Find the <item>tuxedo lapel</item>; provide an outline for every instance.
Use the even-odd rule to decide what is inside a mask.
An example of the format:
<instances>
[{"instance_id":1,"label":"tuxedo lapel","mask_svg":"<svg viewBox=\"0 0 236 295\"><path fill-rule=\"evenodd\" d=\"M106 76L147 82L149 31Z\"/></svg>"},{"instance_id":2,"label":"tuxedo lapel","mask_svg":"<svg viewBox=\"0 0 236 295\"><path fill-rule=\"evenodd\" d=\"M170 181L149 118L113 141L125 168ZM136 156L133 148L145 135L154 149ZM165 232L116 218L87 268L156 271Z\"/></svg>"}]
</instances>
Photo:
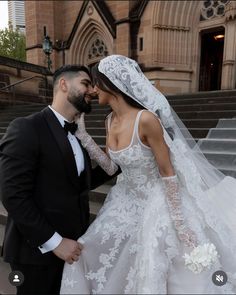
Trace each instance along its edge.
<instances>
[{"instance_id":1,"label":"tuxedo lapel","mask_svg":"<svg viewBox=\"0 0 236 295\"><path fill-rule=\"evenodd\" d=\"M50 109L51 108L44 108L46 109L42 110L43 115L46 120L50 130L62 154L62 158L64 162L65 167L68 174L73 183L77 186L79 184L78 181L78 174L75 160L72 148L64 130L56 117Z\"/></svg>"}]
</instances>

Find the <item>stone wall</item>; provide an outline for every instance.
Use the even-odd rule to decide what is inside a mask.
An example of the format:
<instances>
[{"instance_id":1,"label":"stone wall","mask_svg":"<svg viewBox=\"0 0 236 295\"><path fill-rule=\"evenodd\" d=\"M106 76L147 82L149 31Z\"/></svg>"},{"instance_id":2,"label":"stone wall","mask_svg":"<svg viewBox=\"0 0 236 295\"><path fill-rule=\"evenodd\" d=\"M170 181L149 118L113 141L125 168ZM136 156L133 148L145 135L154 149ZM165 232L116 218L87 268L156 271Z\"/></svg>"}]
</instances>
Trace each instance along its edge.
<instances>
[{"instance_id":1,"label":"stone wall","mask_svg":"<svg viewBox=\"0 0 236 295\"><path fill-rule=\"evenodd\" d=\"M12 59L4 57L0 57L0 97L13 99L15 94L15 99L30 101L39 102L44 102L51 99L52 94L51 87L52 81L52 77L46 68L37 65L19 61ZM14 87L8 88L1 91L1 88L14 84ZM46 87L48 91L46 93Z\"/></svg>"},{"instance_id":2,"label":"stone wall","mask_svg":"<svg viewBox=\"0 0 236 295\"><path fill-rule=\"evenodd\" d=\"M214 13L208 17L207 12L210 8L204 8L205 1L147 1L143 0L127 1L26 1L26 17L27 61L41 65L45 65L44 56L41 46L43 37L43 26L47 26L47 32L54 44L59 40L62 46L56 46L51 56L54 70L63 64L63 54L65 63L79 63L92 65L108 54L122 54L137 60L149 78L153 80L154 84L167 94L194 92L199 90L199 81L201 50L201 33L206 30L212 30L219 27L225 27L224 51L221 89L234 89L236 81L236 60L236 28L235 24L236 6L236 1L207 1ZM220 6L224 8L224 12L220 14L216 11ZM105 48L99 52L99 46Z\"/></svg>"}]
</instances>

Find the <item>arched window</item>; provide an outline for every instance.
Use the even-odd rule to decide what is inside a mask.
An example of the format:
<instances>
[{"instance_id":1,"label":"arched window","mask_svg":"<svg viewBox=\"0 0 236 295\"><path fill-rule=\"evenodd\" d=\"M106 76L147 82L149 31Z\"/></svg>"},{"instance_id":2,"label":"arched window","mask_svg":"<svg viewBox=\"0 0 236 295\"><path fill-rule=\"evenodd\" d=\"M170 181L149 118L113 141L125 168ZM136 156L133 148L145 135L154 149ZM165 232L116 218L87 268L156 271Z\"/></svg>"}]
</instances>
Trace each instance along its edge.
<instances>
[{"instance_id":1,"label":"arched window","mask_svg":"<svg viewBox=\"0 0 236 295\"><path fill-rule=\"evenodd\" d=\"M97 37L96 38L92 43L88 53L88 59L89 63L107 56L108 55L108 51L107 47L101 39L102 38Z\"/></svg>"},{"instance_id":2,"label":"arched window","mask_svg":"<svg viewBox=\"0 0 236 295\"><path fill-rule=\"evenodd\" d=\"M207 1L203 1L203 5L201 9L201 14L200 19L201 21L213 18L213 17L222 16L224 15L225 11L225 5L231 1L227 0L205 0Z\"/></svg>"}]
</instances>

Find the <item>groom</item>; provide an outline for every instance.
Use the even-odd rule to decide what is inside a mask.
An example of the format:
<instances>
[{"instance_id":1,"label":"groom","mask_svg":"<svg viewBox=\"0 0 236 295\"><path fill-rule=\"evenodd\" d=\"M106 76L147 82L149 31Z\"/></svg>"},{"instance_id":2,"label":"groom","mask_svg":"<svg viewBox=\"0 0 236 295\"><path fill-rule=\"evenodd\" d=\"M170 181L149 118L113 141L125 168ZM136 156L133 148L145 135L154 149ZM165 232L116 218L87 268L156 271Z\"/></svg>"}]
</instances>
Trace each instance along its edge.
<instances>
[{"instance_id":1,"label":"groom","mask_svg":"<svg viewBox=\"0 0 236 295\"><path fill-rule=\"evenodd\" d=\"M0 192L3 204L8 212L8 218L3 249L4 260L10 263L12 270L21 271L24 276L24 283L17 290L17 294L59 294L64 261L71 264L78 260L83 247L77 240L87 229L89 222L89 207L88 192L110 178L99 166L92 170L90 160L87 153L80 144L74 135L76 128L75 123L71 123L76 115L81 112L89 113L91 109L90 101L93 93L89 71L85 66L69 65L60 68L54 73L53 90L53 104L40 112L24 118L19 118L11 122L4 137L0 143Z\"/></svg>"}]
</instances>

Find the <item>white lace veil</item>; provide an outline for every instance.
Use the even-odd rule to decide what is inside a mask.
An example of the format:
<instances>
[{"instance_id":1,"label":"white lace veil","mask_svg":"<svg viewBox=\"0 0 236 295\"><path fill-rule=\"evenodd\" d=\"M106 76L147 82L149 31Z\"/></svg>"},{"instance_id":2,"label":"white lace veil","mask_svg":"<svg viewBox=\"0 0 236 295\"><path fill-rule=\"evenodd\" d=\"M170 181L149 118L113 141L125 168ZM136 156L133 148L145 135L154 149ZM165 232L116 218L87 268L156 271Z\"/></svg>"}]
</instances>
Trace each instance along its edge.
<instances>
[{"instance_id":1,"label":"white lace veil","mask_svg":"<svg viewBox=\"0 0 236 295\"><path fill-rule=\"evenodd\" d=\"M185 159L187 163L191 162L192 169L196 168L194 175L204 179L204 184L205 182L208 188L214 185L224 178L223 174L208 162L193 138L177 115L173 110L164 95L160 91L155 88L142 72L136 61L121 55L111 55L101 60L97 69L106 76L117 88L147 109L158 116L163 127L165 140L176 157L184 154L184 158L181 158L181 162ZM209 179L205 179L207 174ZM198 175L197 171L201 172Z\"/></svg>"},{"instance_id":2,"label":"white lace veil","mask_svg":"<svg viewBox=\"0 0 236 295\"><path fill-rule=\"evenodd\" d=\"M232 246L231 250L236 251L236 243L232 243L232 235L224 219L224 213L220 214L220 208L216 208L213 200L208 198L205 192L210 190L221 183L227 177L209 163L201 151L193 138L177 115L172 109L164 95L155 88L142 72L136 61L120 55L111 55L101 60L98 67L99 72L103 74L121 91L150 111L158 116L162 125L164 133L164 138L170 150L172 164L182 186L186 187L191 198L194 198L195 202L198 207L204 214L206 223L218 233L224 241L225 245L230 248Z\"/></svg>"}]
</instances>

